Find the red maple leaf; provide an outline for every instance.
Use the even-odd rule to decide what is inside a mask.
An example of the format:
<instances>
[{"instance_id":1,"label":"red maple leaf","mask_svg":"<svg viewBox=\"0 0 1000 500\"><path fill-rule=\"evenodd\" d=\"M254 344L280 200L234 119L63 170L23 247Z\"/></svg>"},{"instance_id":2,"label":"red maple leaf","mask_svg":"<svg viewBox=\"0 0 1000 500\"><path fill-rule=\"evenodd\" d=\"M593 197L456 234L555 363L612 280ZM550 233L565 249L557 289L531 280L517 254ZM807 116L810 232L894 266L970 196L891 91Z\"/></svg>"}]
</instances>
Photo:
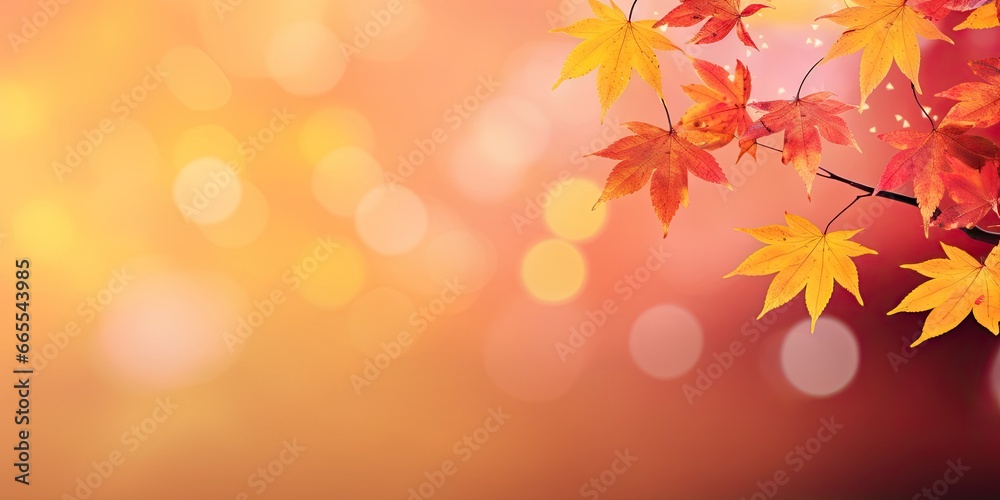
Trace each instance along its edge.
<instances>
[{"instance_id":1,"label":"red maple leaf","mask_svg":"<svg viewBox=\"0 0 1000 500\"><path fill-rule=\"evenodd\" d=\"M977 127L984 128L1000 123L1000 57L968 62L975 74L987 83L975 82L962 83L936 95L958 101L945 117L944 121L968 122Z\"/></svg>"},{"instance_id":2,"label":"red maple leaf","mask_svg":"<svg viewBox=\"0 0 1000 500\"><path fill-rule=\"evenodd\" d=\"M663 18L652 26L655 28L665 25L675 27L687 27L692 26L708 18L708 20L690 41L690 43L703 44L718 42L727 36L733 29L737 27L737 36L744 45L758 49L744 26L742 18L753 15L763 8L774 8L764 4L752 4L740 11L740 0L681 0L681 4L666 14Z\"/></svg>"},{"instance_id":3,"label":"red maple leaf","mask_svg":"<svg viewBox=\"0 0 1000 500\"><path fill-rule=\"evenodd\" d=\"M969 168L977 170L982 169L990 158L996 158L996 147L989 139L964 134L972 128L970 124L952 122L943 124L927 132L908 130L899 130L882 134L878 137L901 151L891 158L875 188L876 192L894 189L911 180L914 186L914 191L924 222L926 235L928 225L943 196L947 181L946 174Z\"/></svg>"},{"instance_id":4,"label":"red maple leaf","mask_svg":"<svg viewBox=\"0 0 1000 500\"><path fill-rule=\"evenodd\" d=\"M998 202L1000 195L1000 178L997 161L988 161L979 172L964 168L954 173L946 174L944 178L948 194L955 204L943 210L934 220L937 225L945 229L953 229L961 227L971 228L977 225L991 210L999 215Z\"/></svg>"},{"instance_id":5,"label":"red maple leaf","mask_svg":"<svg viewBox=\"0 0 1000 500\"><path fill-rule=\"evenodd\" d=\"M713 156L682 137L673 129L669 131L641 122L629 122L624 125L637 135L624 137L592 155L621 160L610 172L603 192L595 205L636 192L649 181L654 210L662 224L665 238L672 219L679 207L688 205L688 172L704 180L731 188L722 170Z\"/></svg>"},{"instance_id":6,"label":"red maple leaf","mask_svg":"<svg viewBox=\"0 0 1000 500\"><path fill-rule=\"evenodd\" d=\"M692 59L694 67L705 85L697 84L686 85L682 87L685 93L696 102L686 112L677 124L679 134L699 147L710 150L717 149L724 146L745 132L753 122L747 110L747 103L751 90L751 79L749 71L742 62L737 61L735 73L731 75L723 68L707 61Z\"/></svg>"},{"instance_id":7,"label":"red maple leaf","mask_svg":"<svg viewBox=\"0 0 1000 500\"><path fill-rule=\"evenodd\" d=\"M831 99L834 94L830 92L821 92L788 101L781 100L754 103L750 106L767 112L740 137L741 154L755 144L758 139L784 131L784 140L782 158L783 165L791 163L803 180L809 194L821 160L821 137L832 143L853 147L860 150L845 120L836 115L856 107Z\"/></svg>"},{"instance_id":8,"label":"red maple leaf","mask_svg":"<svg viewBox=\"0 0 1000 500\"><path fill-rule=\"evenodd\" d=\"M993 1L994 0L927 0L919 1L913 2L912 8L929 19L936 21L942 19L949 13L953 11L968 11L976 9Z\"/></svg>"}]
</instances>

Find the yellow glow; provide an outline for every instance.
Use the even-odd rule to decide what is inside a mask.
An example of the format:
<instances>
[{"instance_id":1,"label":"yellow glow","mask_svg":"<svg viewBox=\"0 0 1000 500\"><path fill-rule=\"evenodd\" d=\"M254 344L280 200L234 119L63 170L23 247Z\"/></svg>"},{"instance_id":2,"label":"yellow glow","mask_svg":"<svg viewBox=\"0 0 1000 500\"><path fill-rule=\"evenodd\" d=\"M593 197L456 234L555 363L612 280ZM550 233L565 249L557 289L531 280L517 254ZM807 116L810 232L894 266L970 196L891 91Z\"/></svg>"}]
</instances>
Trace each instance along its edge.
<instances>
[{"instance_id":1,"label":"yellow glow","mask_svg":"<svg viewBox=\"0 0 1000 500\"><path fill-rule=\"evenodd\" d=\"M302 154L309 164L317 164L331 151L344 146L354 146L366 150L373 150L375 143L375 139L372 126L366 117L355 110L340 108L332 108L318 111L309 116L302 125L299 138L299 143Z\"/></svg>"},{"instance_id":2,"label":"yellow glow","mask_svg":"<svg viewBox=\"0 0 1000 500\"><path fill-rule=\"evenodd\" d=\"M46 199L36 199L15 212L12 227L12 234L21 250L35 258L46 260L59 260L70 254L76 252L78 234L76 230L77 223L67 209L54 200Z\"/></svg>"},{"instance_id":3,"label":"yellow glow","mask_svg":"<svg viewBox=\"0 0 1000 500\"><path fill-rule=\"evenodd\" d=\"M318 307L326 309L340 308L346 305L361 291L367 276L367 266L365 258L356 246L344 240L338 240L339 248L333 250L325 260L319 260L325 253L318 257L311 250L298 265L300 273L295 276L301 280L299 292L305 300Z\"/></svg>"},{"instance_id":4,"label":"yellow glow","mask_svg":"<svg viewBox=\"0 0 1000 500\"><path fill-rule=\"evenodd\" d=\"M221 108L228 102L232 94L232 85L215 61L199 48L188 45L173 47L164 55L159 64L159 69L168 75L166 83L173 93L184 105L193 110L213 110Z\"/></svg>"},{"instance_id":5,"label":"yellow glow","mask_svg":"<svg viewBox=\"0 0 1000 500\"><path fill-rule=\"evenodd\" d=\"M3 110L3 120L0 120L0 142L10 143L25 138L39 131L44 121L40 105L37 99L30 95L23 86L7 82L0 81L0 110Z\"/></svg>"},{"instance_id":6,"label":"yellow glow","mask_svg":"<svg viewBox=\"0 0 1000 500\"><path fill-rule=\"evenodd\" d=\"M385 287L379 287L366 292L352 304L348 313L348 326L353 344L368 356L374 356L383 351L383 346L396 344L403 348L407 347L399 344L400 334L405 332L403 340L411 344L427 329L431 327L431 323L419 316L417 307L409 297L396 289Z\"/></svg>"},{"instance_id":7,"label":"yellow glow","mask_svg":"<svg viewBox=\"0 0 1000 500\"><path fill-rule=\"evenodd\" d=\"M213 243L221 247L234 248L246 246L256 240L265 229L269 216L269 208L267 200L256 186L244 181L242 185L243 191L239 206L231 217L217 224L203 225L199 226L205 236Z\"/></svg>"},{"instance_id":8,"label":"yellow glow","mask_svg":"<svg viewBox=\"0 0 1000 500\"><path fill-rule=\"evenodd\" d=\"M521 278L529 293L536 298L545 302L564 302L576 295L580 290L585 280L586 266L583 257L574 245L557 239L549 239L536 244L524 256L521 267Z\"/></svg>"},{"instance_id":9,"label":"yellow glow","mask_svg":"<svg viewBox=\"0 0 1000 500\"><path fill-rule=\"evenodd\" d=\"M200 224L215 224L231 217L238 207L243 193L241 181L237 174L220 159L212 157L205 157L194 160L181 170L174 180L173 189L173 198L184 219Z\"/></svg>"},{"instance_id":10,"label":"yellow glow","mask_svg":"<svg viewBox=\"0 0 1000 500\"><path fill-rule=\"evenodd\" d=\"M394 185L379 185L363 197L359 203L355 215L355 227L360 237L369 248L382 255L399 255L413 250L425 237L428 227L428 214L425 204L414 192L402 186Z\"/></svg>"},{"instance_id":11,"label":"yellow glow","mask_svg":"<svg viewBox=\"0 0 1000 500\"><path fill-rule=\"evenodd\" d=\"M104 142L95 149L89 160L91 169L104 180L134 187L139 184L151 181L154 177L162 162L155 140L148 130L140 123L131 119L125 119L117 122L113 131L105 137Z\"/></svg>"},{"instance_id":12,"label":"yellow glow","mask_svg":"<svg viewBox=\"0 0 1000 500\"><path fill-rule=\"evenodd\" d=\"M373 157L363 150L353 147L338 148L324 156L313 172L312 186L313 194L323 207L335 215L346 217L353 216L358 204L365 195L383 182L382 169Z\"/></svg>"},{"instance_id":13,"label":"yellow glow","mask_svg":"<svg viewBox=\"0 0 1000 500\"><path fill-rule=\"evenodd\" d=\"M336 35L327 27L321 23L313 21L301 21L284 26L278 30L268 44L266 55L266 61L269 74L283 89L292 94L310 96L323 94L332 88L340 79L346 70L347 62Z\"/></svg>"},{"instance_id":14,"label":"yellow glow","mask_svg":"<svg viewBox=\"0 0 1000 500\"><path fill-rule=\"evenodd\" d=\"M240 151L240 143L233 134L219 125L208 124L193 127L182 133L176 140L173 150L173 163L178 169L187 165L193 160L208 156L216 157L228 163L234 170L241 172L245 165L244 158Z\"/></svg>"},{"instance_id":15,"label":"yellow glow","mask_svg":"<svg viewBox=\"0 0 1000 500\"><path fill-rule=\"evenodd\" d=\"M546 224L555 235L568 240L576 241L588 239L598 233L604 225L606 218L606 204L599 205L595 210L591 210L594 204L600 197L601 190L595 183L585 179L576 179L562 186L562 192L551 198L550 204L545 208L544 217Z\"/></svg>"}]
</instances>

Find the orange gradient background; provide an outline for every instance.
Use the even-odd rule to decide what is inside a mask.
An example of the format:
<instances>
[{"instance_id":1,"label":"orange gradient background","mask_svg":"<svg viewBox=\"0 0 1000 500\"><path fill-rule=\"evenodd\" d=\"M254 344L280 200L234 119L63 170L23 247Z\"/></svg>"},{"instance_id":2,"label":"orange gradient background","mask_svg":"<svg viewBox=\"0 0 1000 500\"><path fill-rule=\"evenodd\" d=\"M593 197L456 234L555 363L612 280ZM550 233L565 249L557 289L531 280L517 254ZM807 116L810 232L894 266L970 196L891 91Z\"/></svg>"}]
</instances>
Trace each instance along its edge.
<instances>
[{"instance_id":1,"label":"orange gradient background","mask_svg":"<svg viewBox=\"0 0 1000 500\"><path fill-rule=\"evenodd\" d=\"M584 156L627 134L622 122L667 123L653 91L636 77L602 123L593 74L551 88L575 39L546 31L592 15L584 1L305 0L17 1L0 6L6 44L0 52L0 288L13 315L15 259L31 260L31 486L14 483L16 380L7 369L0 384L0 497L14 499L385 499L758 498L780 470L788 476L778 498L910 498L942 478L950 460L972 467L950 490L955 496L981 494L995 481L1000 430L998 341L972 321L910 352L922 314L885 315L923 278L898 266L940 256L939 239L983 258L989 246L934 229L925 241L915 207L864 199L835 222L832 229L868 228L854 239L879 253L857 259L865 307L840 288L811 337L802 298L757 322L769 277L721 279L760 244L732 228L781 223L786 210L823 225L858 192L819 178L809 201L798 177L773 151L735 163L735 144L715 152L734 191L691 180L691 205L678 213L665 240L650 205L647 189L591 211L614 161ZM748 52L733 36L711 46L683 45L688 54L732 68L739 58L752 71L754 100L791 99L805 72L839 36L841 28L817 18L844 4L777 0L747 23L761 50ZM863 113L845 113L864 153L824 143L824 167L872 185L895 150L876 138L883 131L928 125L895 67ZM997 55L997 31L951 32L961 15L941 23L956 44L923 43L922 102L940 119L950 102L932 95L973 77L965 61ZM833 91L845 102L858 103L858 54L817 67L802 92ZM679 86L699 81L687 58L674 51L660 54L666 100L676 120L690 103ZM638 2L635 19L660 18L676 0ZM11 334L0 345L4 367L17 368ZM665 34L680 45L695 30L670 28ZM831 418L843 427L827 441L822 420Z\"/></svg>"}]
</instances>

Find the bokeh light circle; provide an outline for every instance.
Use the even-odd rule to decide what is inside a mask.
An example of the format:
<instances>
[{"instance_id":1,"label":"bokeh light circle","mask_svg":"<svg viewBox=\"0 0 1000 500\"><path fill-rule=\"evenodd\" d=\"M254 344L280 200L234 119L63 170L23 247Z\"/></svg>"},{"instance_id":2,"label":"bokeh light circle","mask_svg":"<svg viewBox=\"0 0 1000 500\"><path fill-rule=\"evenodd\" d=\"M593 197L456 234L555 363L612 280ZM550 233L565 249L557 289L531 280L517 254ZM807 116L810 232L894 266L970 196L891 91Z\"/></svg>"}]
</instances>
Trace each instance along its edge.
<instances>
[{"instance_id":1,"label":"bokeh light circle","mask_svg":"<svg viewBox=\"0 0 1000 500\"><path fill-rule=\"evenodd\" d=\"M568 393L576 384L580 376L592 359L599 341L594 337L587 338L585 344L574 343L571 337L588 319L584 311L573 305L548 305L522 300L502 309L487 332L484 348L484 362L488 375L495 386L508 395L524 401L546 401L555 399Z\"/></svg>"},{"instance_id":2,"label":"bokeh light circle","mask_svg":"<svg viewBox=\"0 0 1000 500\"><path fill-rule=\"evenodd\" d=\"M557 303L567 301L579 293L586 279L586 263L581 253L574 245L558 239L548 239L534 245L524 255L521 266L521 279L528 292L537 299L544 302Z\"/></svg>"},{"instance_id":3,"label":"bokeh light circle","mask_svg":"<svg viewBox=\"0 0 1000 500\"><path fill-rule=\"evenodd\" d=\"M299 145L303 156L309 164L317 164L332 150L346 146L352 146L366 150L372 150L375 145L375 136L373 128L366 116L355 110L346 108L332 108L316 111L305 118L299 132Z\"/></svg>"},{"instance_id":4,"label":"bokeh light circle","mask_svg":"<svg viewBox=\"0 0 1000 500\"><path fill-rule=\"evenodd\" d=\"M560 185L560 191L550 196L550 201L544 210L544 219L548 227L555 235L568 240L577 241L589 239L599 232L603 227L606 219L607 209L607 204L601 204L595 208L594 205L601 195L601 188L588 179L574 179Z\"/></svg>"},{"instance_id":5,"label":"bokeh light circle","mask_svg":"<svg viewBox=\"0 0 1000 500\"><path fill-rule=\"evenodd\" d=\"M656 379L671 379L679 377L693 368L701 355L704 339L701 325L697 318L687 309L676 305L664 304L655 306L645 311L635 320L630 331L629 346L632 359L643 372Z\"/></svg>"},{"instance_id":6,"label":"bokeh light circle","mask_svg":"<svg viewBox=\"0 0 1000 500\"><path fill-rule=\"evenodd\" d=\"M383 255L399 255L414 249L424 238L428 225L428 214L425 205L417 195L403 186L384 184L376 187L367 193L358 204L355 216L355 226L363 242L374 251Z\"/></svg>"},{"instance_id":7,"label":"bokeh light circle","mask_svg":"<svg viewBox=\"0 0 1000 500\"><path fill-rule=\"evenodd\" d=\"M199 224L212 224L221 222L231 216L238 208L242 195L242 183L237 173L222 160L215 157L202 157L191 162L181 170L175 178L173 188L174 200L182 215L187 219Z\"/></svg>"},{"instance_id":8,"label":"bokeh light circle","mask_svg":"<svg viewBox=\"0 0 1000 500\"><path fill-rule=\"evenodd\" d=\"M352 217L361 199L384 181L381 167L369 153L356 147L343 147L331 151L321 159L313 172L312 185L313 194L322 206L332 214L343 217Z\"/></svg>"},{"instance_id":9,"label":"bokeh light circle","mask_svg":"<svg viewBox=\"0 0 1000 500\"><path fill-rule=\"evenodd\" d=\"M155 388L174 388L207 381L221 373L231 362L234 356L226 340L226 333L234 333L244 315L245 294L227 278L198 276L176 273L147 276L131 276L125 267L117 283L109 284L108 304L101 314L99 328L101 349L118 377Z\"/></svg>"},{"instance_id":10,"label":"bokeh light circle","mask_svg":"<svg viewBox=\"0 0 1000 500\"><path fill-rule=\"evenodd\" d=\"M549 143L550 124L548 118L532 103L524 98L508 95L489 97L480 103L474 96L460 104L468 112L477 113L470 120L469 134L459 139L449 160L452 180L463 195L475 201L487 203L498 202L513 194L520 186L526 171L545 151Z\"/></svg>"},{"instance_id":11,"label":"bokeh light circle","mask_svg":"<svg viewBox=\"0 0 1000 500\"><path fill-rule=\"evenodd\" d=\"M340 42L334 33L323 24L313 21L300 21L288 25L277 31L268 45L266 59L269 74L283 89L295 95L312 96L322 94L331 89L340 79L346 70L347 62L341 49Z\"/></svg>"},{"instance_id":12,"label":"bokeh light circle","mask_svg":"<svg viewBox=\"0 0 1000 500\"><path fill-rule=\"evenodd\" d=\"M793 387L804 394L815 397L828 397L841 391L852 381L858 370L860 357L859 346L854 334L848 325L837 319L822 317L817 320L815 333L810 333L810 319L805 319L795 324L783 338L780 355L781 366L784 376Z\"/></svg>"},{"instance_id":13,"label":"bokeh light circle","mask_svg":"<svg viewBox=\"0 0 1000 500\"><path fill-rule=\"evenodd\" d=\"M298 289L301 296L314 306L325 309L335 309L345 306L353 300L362 289L367 279L368 265L362 253L354 243L342 238L332 240L337 247L328 251L321 246L311 246L312 253L300 260L302 271L305 276ZM317 250L322 260L315 258Z\"/></svg>"},{"instance_id":14,"label":"bokeh light circle","mask_svg":"<svg viewBox=\"0 0 1000 500\"><path fill-rule=\"evenodd\" d=\"M456 278L471 291L479 290L488 283L493 276L497 265L495 250L484 237L468 231L457 230L444 233L429 241L424 250L424 263L435 284Z\"/></svg>"},{"instance_id":15,"label":"bokeh light circle","mask_svg":"<svg viewBox=\"0 0 1000 500\"><path fill-rule=\"evenodd\" d=\"M243 192L239 205L231 217L219 223L199 225L199 228L209 241L220 247L229 248L238 248L248 245L258 239L266 227L270 213L268 201L256 186L251 183L244 181L242 185Z\"/></svg>"}]
</instances>

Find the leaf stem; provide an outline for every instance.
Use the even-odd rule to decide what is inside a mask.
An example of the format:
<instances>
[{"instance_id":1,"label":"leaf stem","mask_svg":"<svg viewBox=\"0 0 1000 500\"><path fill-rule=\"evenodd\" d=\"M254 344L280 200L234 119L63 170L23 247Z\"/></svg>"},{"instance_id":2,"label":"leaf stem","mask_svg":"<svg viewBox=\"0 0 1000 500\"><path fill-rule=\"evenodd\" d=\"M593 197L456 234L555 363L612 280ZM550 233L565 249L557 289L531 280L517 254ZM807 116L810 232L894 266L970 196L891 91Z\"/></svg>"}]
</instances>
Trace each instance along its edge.
<instances>
[{"instance_id":1,"label":"leaf stem","mask_svg":"<svg viewBox=\"0 0 1000 500\"><path fill-rule=\"evenodd\" d=\"M931 124L932 130L936 130L936 125L931 117L927 111L922 105L919 99L916 89L915 84L911 82L911 89L915 100L922 113L924 114Z\"/></svg>"},{"instance_id":2,"label":"leaf stem","mask_svg":"<svg viewBox=\"0 0 1000 500\"><path fill-rule=\"evenodd\" d=\"M778 152L782 152L783 154L783 149L778 148L762 143L758 141L755 141L755 145Z\"/></svg>"},{"instance_id":3,"label":"leaf stem","mask_svg":"<svg viewBox=\"0 0 1000 500\"><path fill-rule=\"evenodd\" d=\"M630 9L628 17L628 21L631 22L631 18L635 7L638 1L639 0L634 0L634 1Z\"/></svg>"},{"instance_id":4,"label":"leaf stem","mask_svg":"<svg viewBox=\"0 0 1000 500\"><path fill-rule=\"evenodd\" d=\"M660 100L664 110L665 110L668 122L670 132L672 133L674 132L674 128L672 124L672 120L670 115L669 110L663 98L660 99Z\"/></svg>"},{"instance_id":5,"label":"leaf stem","mask_svg":"<svg viewBox=\"0 0 1000 500\"><path fill-rule=\"evenodd\" d=\"M822 167L818 168L825 174L816 174L821 177L834 180L851 186L867 193L873 196L885 198L919 208L916 198L889 191L881 191L875 192L874 188L858 182L840 176ZM960 228L968 237L974 240L994 245L1000 244L1000 233L990 232L977 227L971 228ZM939 210L935 212L935 216L941 212Z\"/></svg>"},{"instance_id":6,"label":"leaf stem","mask_svg":"<svg viewBox=\"0 0 1000 500\"><path fill-rule=\"evenodd\" d=\"M872 193L867 193L856 196L852 202L845 207L832 218L825 228L823 232L825 234L827 234L831 225L835 221L844 213L858 201L863 198L872 196Z\"/></svg>"},{"instance_id":7,"label":"leaf stem","mask_svg":"<svg viewBox=\"0 0 1000 500\"><path fill-rule=\"evenodd\" d=\"M820 59L809 69L803 78L797 91L796 96L796 100L799 100L802 89L806 80L814 69L825 59Z\"/></svg>"}]
</instances>

